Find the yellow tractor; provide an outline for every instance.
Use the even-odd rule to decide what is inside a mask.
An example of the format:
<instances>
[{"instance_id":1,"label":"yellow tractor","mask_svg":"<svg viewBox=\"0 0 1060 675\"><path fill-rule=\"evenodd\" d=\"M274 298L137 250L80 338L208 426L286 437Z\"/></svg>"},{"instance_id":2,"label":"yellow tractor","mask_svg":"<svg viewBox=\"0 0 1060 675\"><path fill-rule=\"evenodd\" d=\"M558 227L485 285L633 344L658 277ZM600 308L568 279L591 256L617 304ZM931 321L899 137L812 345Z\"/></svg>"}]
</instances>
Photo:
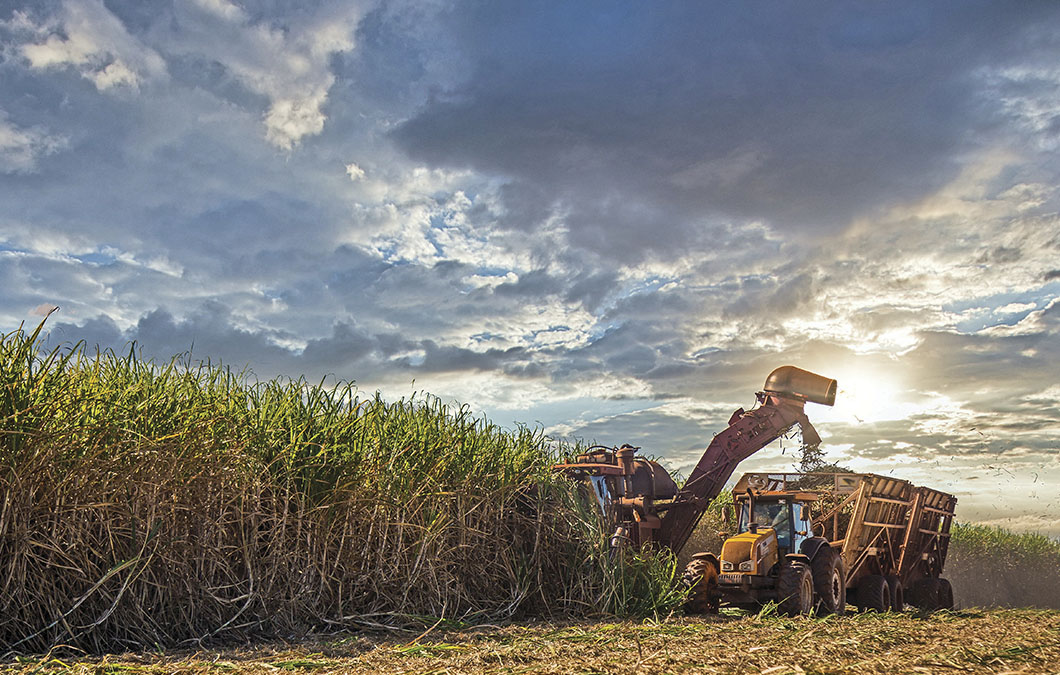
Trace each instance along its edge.
<instances>
[{"instance_id":1,"label":"yellow tractor","mask_svg":"<svg viewBox=\"0 0 1060 675\"><path fill-rule=\"evenodd\" d=\"M719 561L713 554L697 554L692 561L703 560L717 571L716 575L708 572L700 581L688 577L687 582L694 585L690 609L694 611L716 611L719 601L723 599L733 605L759 605L769 601L777 601L780 611L790 615L810 613L815 607L819 614L844 613L846 605L846 576L842 556L822 537L814 536L810 516L810 502L817 500L813 493L756 493L750 489L736 499L738 533L724 540Z\"/></svg>"}]
</instances>

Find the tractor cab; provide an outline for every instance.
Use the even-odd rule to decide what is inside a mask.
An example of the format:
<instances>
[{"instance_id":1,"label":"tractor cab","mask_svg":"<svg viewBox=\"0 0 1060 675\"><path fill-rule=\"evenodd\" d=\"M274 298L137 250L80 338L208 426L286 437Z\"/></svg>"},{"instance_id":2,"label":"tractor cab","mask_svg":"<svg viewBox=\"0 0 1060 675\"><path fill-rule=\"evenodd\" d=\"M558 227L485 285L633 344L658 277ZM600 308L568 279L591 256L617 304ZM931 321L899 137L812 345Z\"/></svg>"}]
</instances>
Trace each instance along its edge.
<instances>
[{"instance_id":1,"label":"tractor cab","mask_svg":"<svg viewBox=\"0 0 1060 675\"><path fill-rule=\"evenodd\" d=\"M745 494L736 495L736 534L726 539L722 547L720 566L723 583L741 583L754 581L750 577L758 577L761 583L767 583L763 577L772 577L778 573L778 564L790 554L799 553L802 542L813 536L808 505L804 494L788 492L758 492L749 489Z\"/></svg>"},{"instance_id":2,"label":"tractor cab","mask_svg":"<svg viewBox=\"0 0 1060 675\"><path fill-rule=\"evenodd\" d=\"M753 499L738 499L737 533L749 532L753 527L758 530L769 528L773 530L777 539L778 552L780 556L799 551L802 541L812 536L812 531L809 510L805 502L796 501L794 494L762 494Z\"/></svg>"}]
</instances>

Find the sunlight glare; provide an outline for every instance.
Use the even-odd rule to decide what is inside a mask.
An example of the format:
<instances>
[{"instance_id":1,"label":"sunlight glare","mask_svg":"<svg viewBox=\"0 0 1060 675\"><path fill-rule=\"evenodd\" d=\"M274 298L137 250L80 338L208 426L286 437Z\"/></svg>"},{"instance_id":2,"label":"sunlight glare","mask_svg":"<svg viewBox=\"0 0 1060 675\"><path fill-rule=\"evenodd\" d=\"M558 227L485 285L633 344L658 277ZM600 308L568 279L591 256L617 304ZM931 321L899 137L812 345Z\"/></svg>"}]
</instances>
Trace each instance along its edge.
<instances>
[{"instance_id":1,"label":"sunlight glare","mask_svg":"<svg viewBox=\"0 0 1060 675\"><path fill-rule=\"evenodd\" d=\"M925 408L912 400L914 392L909 391L895 376L878 371L861 368L846 368L828 374L838 380L838 389L835 406L829 412L817 411L816 417L822 420L857 424L906 419Z\"/></svg>"}]
</instances>

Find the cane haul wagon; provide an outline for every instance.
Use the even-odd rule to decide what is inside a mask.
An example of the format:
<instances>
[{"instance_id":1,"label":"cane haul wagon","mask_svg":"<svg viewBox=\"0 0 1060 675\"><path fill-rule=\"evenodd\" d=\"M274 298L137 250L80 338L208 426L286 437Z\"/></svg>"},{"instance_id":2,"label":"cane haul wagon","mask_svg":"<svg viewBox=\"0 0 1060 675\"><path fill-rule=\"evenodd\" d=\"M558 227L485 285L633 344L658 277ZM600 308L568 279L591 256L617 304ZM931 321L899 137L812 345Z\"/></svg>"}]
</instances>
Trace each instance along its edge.
<instances>
[{"instance_id":1,"label":"cane haul wagon","mask_svg":"<svg viewBox=\"0 0 1060 675\"><path fill-rule=\"evenodd\" d=\"M786 613L803 613L816 606L820 612L843 612L848 601L864 609L901 611L907 603L929 610L953 607L952 586L941 576L946 557L956 501L955 496L888 476L853 473L748 473L738 481L733 491L736 510L736 534L724 542L719 560L708 553L694 556L717 567L716 583L707 575L696 594L708 611L721 599L734 604L751 604L775 600Z\"/></svg>"}]
</instances>

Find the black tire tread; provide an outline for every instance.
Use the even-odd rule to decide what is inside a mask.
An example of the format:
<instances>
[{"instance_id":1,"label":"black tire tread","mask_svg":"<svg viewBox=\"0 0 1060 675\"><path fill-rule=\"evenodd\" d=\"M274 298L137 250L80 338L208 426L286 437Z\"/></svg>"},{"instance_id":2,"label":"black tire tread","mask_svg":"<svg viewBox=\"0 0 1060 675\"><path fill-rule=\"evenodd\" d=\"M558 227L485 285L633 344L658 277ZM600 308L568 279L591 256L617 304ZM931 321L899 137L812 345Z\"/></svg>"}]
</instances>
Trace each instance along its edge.
<instances>
[{"instance_id":1,"label":"black tire tread","mask_svg":"<svg viewBox=\"0 0 1060 675\"><path fill-rule=\"evenodd\" d=\"M898 576L892 574L885 577L887 581L889 589L889 603L890 611L900 613L904 611L905 605L904 589Z\"/></svg>"},{"instance_id":2,"label":"black tire tread","mask_svg":"<svg viewBox=\"0 0 1060 675\"><path fill-rule=\"evenodd\" d=\"M823 615L832 614L842 615L845 611L846 601L846 592L845 587L846 579L845 568L841 557L837 551L829 546L820 548L811 563L811 570L818 613ZM840 583L843 587L838 603L834 600L832 589L833 574L838 569L840 577Z\"/></svg>"},{"instance_id":3,"label":"black tire tread","mask_svg":"<svg viewBox=\"0 0 1060 675\"><path fill-rule=\"evenodd\" d=\"M812 589L812 575L809 567L801 562L784 563L780 569L776 585L777 591L778 605L781 612L790 616L801 614L804 605L802 595L804 587L804 577L810 577Z\"/></svg>"},{"instance_id":4,"label":"black tire tread","mask_svg":"<svg viewBox=\"0 0 1060 675\"><path fill-rule=\"evenodd\" d=\"M913 598L912 603L919 609L926 612L930 612L939 609L939 605L941 585L938 578L930 577L926 577L916 582L911 589Z\"/></svg>"},{"instance_id":5,"label":"black tire tread","mask_svg":"<svg viewBox=\"0 0 1060 675\"><path fill-rule=\"evenodd\" d=\"M954 608L954 601L952 585L946 578L938 578L938 608L950 610Z\"/></svg>"},{"instance_id":6,"label":"black tire tread","mask_svg":"<svg viewBox=\"0 0 1060 675\"><path fill-rule=\"evenodd\" d=\"M873 610L883 612L889 610L891 602L889 589L886 578L880 575L870 575L861 580L858 590L858 597L861 611Z\"/></svg>"}]
</instances>

